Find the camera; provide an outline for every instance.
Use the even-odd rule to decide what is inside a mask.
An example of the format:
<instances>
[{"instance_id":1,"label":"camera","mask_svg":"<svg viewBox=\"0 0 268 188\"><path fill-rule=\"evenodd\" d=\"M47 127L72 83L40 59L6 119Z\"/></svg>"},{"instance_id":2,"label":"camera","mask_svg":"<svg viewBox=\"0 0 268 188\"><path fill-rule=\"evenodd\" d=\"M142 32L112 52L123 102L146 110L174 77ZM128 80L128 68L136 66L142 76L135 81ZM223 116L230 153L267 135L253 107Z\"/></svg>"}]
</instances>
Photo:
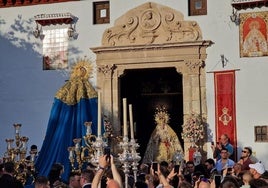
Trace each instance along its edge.
<instances>
[{"instance_id":1,"label":"camera","mask_svg":"<svg viewBox=\"0 0 268 188\"><path fill-rule=\"evenodd\" d=\"M232 167L228 167L227 170L229 172L233 171L232 170Z\"/></svg>"},{"instance_id":2,"label":"camera","mask_svg":"<svg viewBox=\"0 0 268 188\"><path fill-rule=\"evenodd\" d=\"M232 170L233 168L232 167L228 167L227 170L227 175L231 175L232 174Z\"/></svg>"}]
</instances>

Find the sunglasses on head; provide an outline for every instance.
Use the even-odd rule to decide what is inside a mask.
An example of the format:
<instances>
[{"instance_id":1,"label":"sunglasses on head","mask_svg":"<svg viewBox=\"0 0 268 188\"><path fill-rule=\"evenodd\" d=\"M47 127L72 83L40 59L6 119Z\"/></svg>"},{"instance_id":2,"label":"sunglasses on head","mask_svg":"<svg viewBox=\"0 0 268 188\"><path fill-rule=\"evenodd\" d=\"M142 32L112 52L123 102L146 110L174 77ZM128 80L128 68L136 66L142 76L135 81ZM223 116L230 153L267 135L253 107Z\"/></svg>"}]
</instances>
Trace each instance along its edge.
<instances>
[{"instance_id":1,"label":"sunglasses on head","mask_svg":"<svg viewBox=\"0 0 268 188\"><path fill-rule=\"evenodd\" d=\"M207 182L205 183L210 183L210 180L207 178L200 178L200 181Z\"/></svg>"}]
</instances>

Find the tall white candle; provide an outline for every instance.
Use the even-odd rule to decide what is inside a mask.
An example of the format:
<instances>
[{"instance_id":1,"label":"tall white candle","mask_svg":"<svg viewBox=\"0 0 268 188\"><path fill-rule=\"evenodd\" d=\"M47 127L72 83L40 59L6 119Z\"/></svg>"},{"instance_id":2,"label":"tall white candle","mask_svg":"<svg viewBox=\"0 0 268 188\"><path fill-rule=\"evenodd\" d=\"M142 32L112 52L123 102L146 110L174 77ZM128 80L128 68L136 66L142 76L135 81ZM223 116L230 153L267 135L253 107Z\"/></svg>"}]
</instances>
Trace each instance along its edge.
<instances>
[{"instance_id":1,"label":"tall white candle","mask_svg":"<svg viewBox=\"0 0 268 188\"><path fill-rule=\"evenodd\" d=\"M128 136L127 121L127 99L125 98L123 98L123 136L126 137Z\"/></svg>"},{"instance_id":2,"label":"tall white candle","mask_svg":"<svg viewBox=\"0 0 268 188\"><path fill-rule=\"evenodd\" d=\"M98 128L97 133L98 135L96 136L101 136L101 93L102 92L98 91L98 125L97 130Z\"/></svg>"},{"instance_id":3,"label":"tall white candle","mask_svg":"<svg viewBox=\"0 0 268 188\"><path fill-rule=\"evenodd\" d=\"M129 115L130 119L129 122L130 120L130 125L131 139L134 139L134 132L133 119L132 104L129 104Z\"/></svg>"}]
</instances>

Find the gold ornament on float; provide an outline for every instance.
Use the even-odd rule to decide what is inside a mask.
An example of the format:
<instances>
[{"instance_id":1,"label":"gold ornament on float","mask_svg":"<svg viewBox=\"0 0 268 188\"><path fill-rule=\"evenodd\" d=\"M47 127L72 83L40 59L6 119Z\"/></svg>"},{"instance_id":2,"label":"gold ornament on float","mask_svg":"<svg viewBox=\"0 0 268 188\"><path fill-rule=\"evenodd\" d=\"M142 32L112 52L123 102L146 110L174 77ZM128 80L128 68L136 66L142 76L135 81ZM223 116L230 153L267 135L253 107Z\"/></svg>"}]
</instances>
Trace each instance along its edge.
<instances>
[{"instance_id":1,"label":"gold ornament on float","mask_svg":"<svg viewBox=\"0 0 268 188\"><path fill-rule=\"evenodd\" d=\"M64 86L59 89L55 97L60 100L69 105L73 105L75 104L82 99L87 98L89 98L88 99L97 97L97 93L93 87L90 83L88 79L92 77L93 70L93 66L90 60L85 58L83 59L78 59L76 63L72 66L70 77L70 80L67 81Z\"/></svg>"}]
</instances>

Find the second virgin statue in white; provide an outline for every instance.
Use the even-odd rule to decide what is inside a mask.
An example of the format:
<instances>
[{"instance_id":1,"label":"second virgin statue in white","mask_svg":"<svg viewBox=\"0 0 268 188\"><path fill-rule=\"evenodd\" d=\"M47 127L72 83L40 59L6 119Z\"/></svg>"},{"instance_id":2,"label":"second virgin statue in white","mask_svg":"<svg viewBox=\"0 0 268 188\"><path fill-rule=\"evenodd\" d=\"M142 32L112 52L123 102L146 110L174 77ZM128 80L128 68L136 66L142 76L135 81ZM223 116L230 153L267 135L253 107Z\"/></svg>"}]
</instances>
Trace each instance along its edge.
<instances>
[{"instance_id":1,"label":"second virgin statue in white","mask_svg":"<svg viewBox=\"0 0 268 188\"><path fill-rule=\"evenodd\" d=\"M156 125L156 127L152 133L146 149L145 154L143 159L143 163L159 162L164 161L171 162L175 154L179 151L183 151L179 140L177 135L173 129L168 125L170 117L165 107L160 107L162 108L156 108L156 110L154 118Z\"/></svg>"}]
</instances>

